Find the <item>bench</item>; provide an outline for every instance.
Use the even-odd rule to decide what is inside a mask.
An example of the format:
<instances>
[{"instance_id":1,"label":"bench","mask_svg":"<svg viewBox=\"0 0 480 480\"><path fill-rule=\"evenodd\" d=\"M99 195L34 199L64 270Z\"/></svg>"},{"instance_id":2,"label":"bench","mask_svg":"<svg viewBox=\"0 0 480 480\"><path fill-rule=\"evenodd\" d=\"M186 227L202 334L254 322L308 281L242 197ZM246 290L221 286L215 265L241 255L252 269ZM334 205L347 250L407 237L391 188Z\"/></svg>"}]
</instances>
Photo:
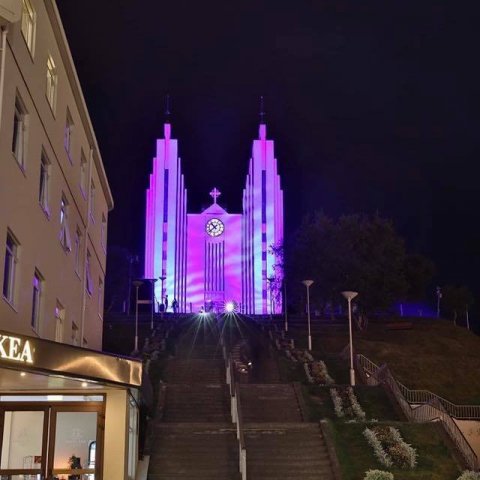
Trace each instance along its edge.
<instances>
[{"instance_id":1,"label":"bench","mask_svg":"<svg viewBox=\"0 0 480 480\"><path fill-rule=\"evenodd\" d=\"M391 322L386 324L386 326L387 330L409 330L413 328L413 324L412 322L404 321L401 321L397 322Z\"/></svg>"}]
</instances>

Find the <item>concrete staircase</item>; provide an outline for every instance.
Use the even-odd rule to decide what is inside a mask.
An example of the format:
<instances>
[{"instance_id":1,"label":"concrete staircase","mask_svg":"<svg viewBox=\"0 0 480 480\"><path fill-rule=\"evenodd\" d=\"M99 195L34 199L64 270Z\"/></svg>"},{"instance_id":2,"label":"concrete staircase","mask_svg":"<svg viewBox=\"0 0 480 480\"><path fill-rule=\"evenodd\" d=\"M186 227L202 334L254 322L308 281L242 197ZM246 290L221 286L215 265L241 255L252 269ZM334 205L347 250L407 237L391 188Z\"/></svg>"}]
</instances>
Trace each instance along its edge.
<instances>
[{"instance_id":1,"label":"concrete staircase","mask_svg":"<svg viewBox=\"0 0 480 480\"><path fill-rule=\"evenodd\" d=\"M295 424L248 424L245 434L247 453L247 480L334 480L331 463L322 433L318 425L307 423Z\"/></svg>"},{"instance_id":2,"label":"concrete staircase","mask_svg":"<svg viewBox=\"0 0 480 480\"><path fill-rule=\"evenodd\" d=\"M176 356L168 361L164 376L166 386L161 418L157 415L152 441L152 449L147 480L240 480L236 427L231 421L229 388L225 383L226 379L224 363L215 330L210 328L200 332L188 324L188 328L180 338L176 348Z\"/></svg>"}]
</instances>

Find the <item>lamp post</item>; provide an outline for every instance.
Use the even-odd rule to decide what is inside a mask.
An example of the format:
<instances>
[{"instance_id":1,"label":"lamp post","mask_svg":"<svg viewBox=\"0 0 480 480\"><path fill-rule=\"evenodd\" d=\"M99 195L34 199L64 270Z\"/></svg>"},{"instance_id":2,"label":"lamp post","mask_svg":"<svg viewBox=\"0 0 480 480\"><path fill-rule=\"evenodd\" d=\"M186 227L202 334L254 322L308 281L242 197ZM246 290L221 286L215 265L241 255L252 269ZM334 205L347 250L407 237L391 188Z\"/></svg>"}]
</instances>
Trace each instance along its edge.
<instances>
[{"instance_id":1,"label":"lamp post","mask_svg":"<svg viewBox=\"0 0 480 480\"><path fill-rule=\"evenodd\" d=\"M155 285L156 281L159 281L155 278L148 279L149 282L150 280L151 286L151 302L152 300L151 309L151 329L153 332L154 326L154 321L155 301Z\"/></svg>"},{"instance_id":2,"label":"lamp post","mask_svg":"<svg viewBox=\"0 0 480 480\"><path fill-rule=\"evenodd\" d=\"M273 322L273 286L275 279L274 275L270 277L267 277L267 280L269 284L270 296L270 324L274 323Z\"/></svg>"},{"instance_id":3,"label":"lamp post","mask_svg":"<svg viewBox=\"0 0 480 480\"><path fill-rule=\"evenodd\" d=\"M283 299L285 326L285 331L287 334L288 330L288 322L287 303L287 297L286 282L284 279L283 286L284 292Z\"/></svg>"},{"instance_id":4,"label":"lamp post","mask_svg":"<svg viewBox=\"0 0 480 480\"><path fill-rule=\"evenodd\" d=\"M310 312L309 287L315 282L312 280L305 280L301 282L306 286L307 292L307 308L308 330L308 350L311 351L312 349L311 325Z\"/></svg>"},{"instance_id":5,"label":"lamp post","mask_svg":"<svg viewBox=\"0 0 480 480\"><path fill-rule=\"evenodd\" d=\"M138 295L139 287L144 283L140 280L134 280L132 283L134 286L136 290L136 294L135 315L135 332L134 351L138 353Z\"/></svg>"},{"instance_id":6,"label":"lamp post","mask_svg":"<svg viewBox=\"0 0 480 480\"><path fill-rule=\"evenodd\" d=\"M164 282L166 278L166 276L162 275L164 276L160 276L159 279L161 282L161 296L160 301L162 306L163 304L163 310L161 310L161 316L163 320L163 312L165 311L164 298Z\"/></svg>"},{"instance_id":7,"label":"lamp post","mask_svg":"<svg viewBox=\"0 0 480 480\"><path fill-rule=\"evenodd\" d=\"M353 348L352 325L351 302L358 294L358 292L350 291L343 291L342 294L347 300L348 302L349 328L350 355L350 384L352 387L355 386L355 374L353 362Z\"/></svg>"}]
</instances>

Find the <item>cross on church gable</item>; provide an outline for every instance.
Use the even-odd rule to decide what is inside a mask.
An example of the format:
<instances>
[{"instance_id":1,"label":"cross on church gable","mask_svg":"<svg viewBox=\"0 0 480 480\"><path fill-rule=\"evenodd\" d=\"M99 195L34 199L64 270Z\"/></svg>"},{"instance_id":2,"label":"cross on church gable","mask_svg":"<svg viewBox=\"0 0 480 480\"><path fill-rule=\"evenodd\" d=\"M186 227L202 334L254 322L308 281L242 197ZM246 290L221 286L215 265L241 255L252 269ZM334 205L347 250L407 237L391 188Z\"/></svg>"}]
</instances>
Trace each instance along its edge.
<instances>
[{"instance_id":1,"label":"cross on church gable","mask_svg":"<svg viewBox=\"0 0 480 480\"><path fill-rule=\"evenodd\" d=\"M210 195L213 199L215 204L217 203L217 199L221 194L221 192L215 187L210 193Z\"/></svg>"}]
</instances>

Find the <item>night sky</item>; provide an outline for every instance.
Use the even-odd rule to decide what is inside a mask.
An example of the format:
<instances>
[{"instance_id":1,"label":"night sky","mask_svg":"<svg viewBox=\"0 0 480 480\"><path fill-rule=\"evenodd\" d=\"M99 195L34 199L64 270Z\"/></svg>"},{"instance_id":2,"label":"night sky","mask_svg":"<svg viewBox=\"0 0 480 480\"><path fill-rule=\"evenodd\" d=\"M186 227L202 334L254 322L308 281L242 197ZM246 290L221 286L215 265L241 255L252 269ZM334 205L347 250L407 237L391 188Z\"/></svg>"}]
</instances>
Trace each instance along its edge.
<instances>
[{"instance_id":1,"label":"night sky","mask_svg":"<svg viewBox=\"0 0 480 480\"><path fill-rule=\"evenodd\" d=\"M474 10L475 1L289 1L278 0L206 1L140 1L57 0L98 140L116 205L109 218L109 244L123 246L143 255L145 194L157 137L163 134L164 95L171 94L173 137L178 138L191 212L209 204L208 192L216 185L223 193L219 202L231 212L239 212L252 141L258 130L259 96L264 94L269 137L275 140L285 196L287 232L295 229L304 213L322 209L329 215L377 211L393 220L411 250L431 257L439 267L438 283L468 283L478 297L480 282L479 168L478 113L478 18Z\"/></svg>"}]
</instances>

